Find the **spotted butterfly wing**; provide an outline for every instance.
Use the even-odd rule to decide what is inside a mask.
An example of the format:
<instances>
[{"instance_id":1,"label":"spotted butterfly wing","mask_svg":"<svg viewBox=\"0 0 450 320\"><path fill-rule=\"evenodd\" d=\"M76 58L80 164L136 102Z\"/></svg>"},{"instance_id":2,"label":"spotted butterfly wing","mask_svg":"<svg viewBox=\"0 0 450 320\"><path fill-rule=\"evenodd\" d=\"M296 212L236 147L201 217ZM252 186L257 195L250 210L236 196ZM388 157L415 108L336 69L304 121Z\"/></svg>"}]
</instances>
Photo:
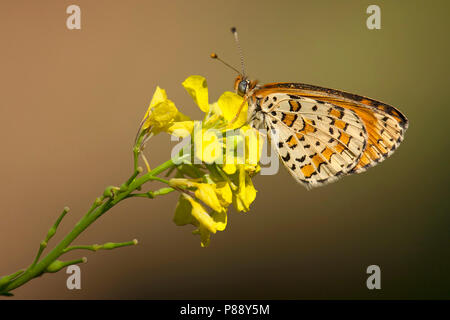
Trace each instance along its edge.
<instances>
[{"instance_id":1,"label":"spotted butterfly wing","mask_svg":"<svg viewBox=\"0 0 450 320\"><path fill-rule=\"evenodd\" d=\"M253 114L248 115L250 119L258 119L261 124L253 124L257 126L262 125L268 130L272 143L278 151L281 159L292 175L297 181L308 187L314 187L335 181L343 175L362 172L391 155L401 142L408 125L406 117L393 107L371 99L336 90L303 84L287 83L276 83L262 86L256 89L249 100Z\"/></svg>"}]
</instances>

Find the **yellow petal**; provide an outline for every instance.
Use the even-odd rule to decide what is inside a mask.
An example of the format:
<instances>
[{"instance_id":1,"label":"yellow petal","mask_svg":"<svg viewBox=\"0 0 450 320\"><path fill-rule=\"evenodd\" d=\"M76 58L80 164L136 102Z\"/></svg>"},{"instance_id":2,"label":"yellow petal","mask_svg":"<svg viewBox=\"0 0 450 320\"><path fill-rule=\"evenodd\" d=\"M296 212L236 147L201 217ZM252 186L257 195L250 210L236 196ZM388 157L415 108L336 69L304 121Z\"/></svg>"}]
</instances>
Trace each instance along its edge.
<instances>
[{"instance_id":1,"label":"yellow petal","mask_svg":"<svg viewBox=\"0 0 450 320\"><path fill-rule=\"evenodd\" d=\"M208 91L206 79L203 77L198 75L194 75L187 78L182 84L187 91L191 96L195 102L203 112L208 112L209 110L208 95Z\"/></svg>"},{"instance_id":2,"label":"yellow petal","mask_svg":"<svg viewBox=\"0 0 450 320\"><path fill-rule=\"evenodd\" d=\"M225 230L227 223L227 215L226 211L221 211L223 212L214 212L210 215L212 215L212 217L216 223L216 228L218 231L222 231Z\"/></svg>"},{"instance_id":3,"label":"yellow petal","mask_svg":"<svg viewBox=\"0 0 450 320\"><path fill-rule=\"evenodd\" d=\"M228 182L222 181L224 182L218 182L216 185L216 192L220 202L223 207L227 207L228 205L232 203L232 193L231 188Z\"/></svg>"},{"instance_id":4,"label":"yellow petal","mask_svg":"<svg viewBox=\"0 0 450 320\"><path fill-rule=\"evenodd\" d=\"M218 101L219 108L221 109L223 116L226 120L230 122L234 120L237 115L237 119L228 128L238 128L245 124L247 119L247 115L248 105L246 101L239 115L237 113L240 107L243 102L243 98L236 94L232 92L226 91L220 97Z\"/></svg>"},{"instance_id":5,"label":"yellow petal","mask_svg":"<svg viewBox=\"0 0 450 320\"><path fill-rule=\"evenodd\" d=\"M167 95L165 90L160 88L158 85L154 93L151 101L149 107L150 108L154 107L157 104L166 100L167 99Z\"/></svg>"},{"instance_id":6,"label":"yellow petal","mask_svg":"<svg viewBox=\"0 0 450 320\"><path fill-rule=\"evenodd\" d=\"M234 204L237 210L247 212L252 202L255 200L257 191L254 187L251 179L247 172L245 171L244 166L239 166L239 188L238 193L234 195L235 199Z\"/></svg>"},{"instance_id":7,"label":"yellow petal","mask_svg":"<svg viewBox=\"0 0 450 320\"><path fill-rule=\"evenodd\" d=\"M202 161L209 164L213 163L218 160L223 158L223 145L218 136L220 132L216 130L208 130L199 128L199 129L194 130L194 146L195 156Z\"/></svg>"},{"instance_id":8,"label":"yellow petal","mask_svg":"<svg viewBox=\"0 0 450 320\"><path fill-rule=\"evenodd\" d=\"M263 140L260 136L258 131L248 126L245 126L240 129L240 134L244 137L245 141L245 164L249 165L253 165L255 166L259 163L262 152Z\"/></svg>"},{"instance_id":9,"label":"yellow petal","mask_svg":"<svg viewBox=\"0 0 450 320\"><path fill-rule=\"evenodd\" d=\"M153 132L156 133L166 129L169 125L173 123L174 120L178 113L178 111L174 103L170 100L167 99L161 102L160 102L151 108L150 112L142 128L145 129L151 127Z\"/></svg>"},{"instance_id":10,"label":"yellow petal","mask_svg":"<svg viewBox=\"0 0 450 320\"><path fill-rule=\"evenodd\" d=\"M216 233L216 228L214 220L212 218L200 204L191 197L186 195L182 195L190 202L192 206L192 210L191 213L194 218L199 222L201 226L205 227L208 231L212 233Z\"/></svg>"},{"instance_id":11,"label":"yellow petal","mask_svg":"<svg viewBox=\"0 0 450 320\"><path fill-rule=\"evenodd\" d=\"M178 137L182 137L183 138L188 136L192 133L194 126L194 121L178 121L180 122L175 122L172 124L167 128L167 132Z\"/></svg>"},{"instance_id":12,"label":"yellow petal","mask_svg":"<svg viewBox=\"0 0 450 320\"><path fill-rule=\"evenodd\" d=\"M246 177L246 191L245 200L248 208L252 204L256 197L257 190L254 187L253 183L251 179L247 174Z\"/></svg>"},{"instance_id":13,"label":"yellow petal","mask_svg":"<svg viewBox=\"0 0 450 320\"><path fill-rule=\"evenodd\" d=\"M235 173L237 169L237 166L233 163L226 163L222 168L223 171L229 175L231 175Z\"/></svg>"},{"instance_id":14,"label":"yellow petal","mask_svg":"<svg viewBox=\"0 0 450 320\"><path fill-rule=\"evenodd\" d=\"M144 119L147 118L150 113L152 108L156 105L167 100L167 95L165 90L160 88L158 85L153 95L152 99L148 108L144 116ZM148 128L150 124L146 121L147 122L143 125L143 129L144 129Z\"/></svg>"},{"instance_id":15,"label":"yellow petal","mask_svg":"<svg viewBox=\"0 0 450 320\"><path fill-rule=\"evenodd\" d=\"M198 199L202 201L212 209L215 211L219 212L224 211L224 207L221 204L216 194L216 189L214 185L204 183L200 183L198 184L197 185L197 190L195 191L195 195Z\"/></svg>"},{"instance_id":16,"label":"yellow petal","mask_svg":"<svg viewBox=\"0 0 450 320\"><path fill-rule=\"evenodd\" d=\"M213 212L211 215L214 220L216 225L216 230L221 231L225 230L227 223L227 216L226 212ZM204 226L200 225L198 229L194 230L193 233L195 235L200 235L201 239L201 245L202 247L206 247L209 245L210 241L211 235L210 231L206 228Z\"/></svg>"}]
</instances>

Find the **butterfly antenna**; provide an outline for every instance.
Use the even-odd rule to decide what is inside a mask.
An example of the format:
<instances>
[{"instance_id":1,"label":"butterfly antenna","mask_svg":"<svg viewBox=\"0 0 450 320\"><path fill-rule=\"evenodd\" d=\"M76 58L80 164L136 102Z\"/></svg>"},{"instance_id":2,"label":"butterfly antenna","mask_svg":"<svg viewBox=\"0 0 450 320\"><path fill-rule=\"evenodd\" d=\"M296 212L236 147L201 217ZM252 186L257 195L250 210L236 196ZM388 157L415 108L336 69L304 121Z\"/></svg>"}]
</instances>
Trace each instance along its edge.
<instances>
[{"instance_id":1,"label":"butterfly antenna","mask_svg":"<svg viewBox=\"0 0 450 320\"><path fill-rule=\"evenodd\" d=\"M220 58L218 56L216 53L213 53L209 56L213 59L216 59L221 62L228 67L235 71L239 74L240 74L239 70L238 70Z\"/></svg>"},{"instance_id":2,"label":"butterfly antenna","mask_svg":"<svg viewBox=\"0 0 450 320\"><path fill-rule=\"evenodd\" d=\"M231 31L233 33L235 40L236 43L239 51L241 64L242 71L242 75L245 76L244 59L243 53L240 44L237 32L237 30L234 26L233 28L232 26Z\"/></svg>"}]
</instances>

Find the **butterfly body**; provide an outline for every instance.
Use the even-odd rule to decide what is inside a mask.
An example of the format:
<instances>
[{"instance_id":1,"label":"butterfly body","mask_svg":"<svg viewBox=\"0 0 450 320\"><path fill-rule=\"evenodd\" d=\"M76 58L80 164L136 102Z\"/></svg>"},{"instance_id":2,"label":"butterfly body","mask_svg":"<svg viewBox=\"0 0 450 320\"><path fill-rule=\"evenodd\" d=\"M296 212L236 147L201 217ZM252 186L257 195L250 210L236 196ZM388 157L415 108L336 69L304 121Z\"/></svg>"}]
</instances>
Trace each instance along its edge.
<instances>
[{"instance_id":1,"label":"butterfly body","mask_svg":"<svg viewBox=\"0 0 450 320\"><path fill-rule=\"evenodd\" d=\"M255 129L266 128L272 144L278 152L281 160L293 177L299 182L309 188L323 185L332 182L345 175L362 172L389 157L402 141L409 122L399 110L387 104L368 98L342 91L300 83L275 83L262 85L238 75L235 82L235 89L248 103L248 121Z\"/></svg>"}]
</instances>

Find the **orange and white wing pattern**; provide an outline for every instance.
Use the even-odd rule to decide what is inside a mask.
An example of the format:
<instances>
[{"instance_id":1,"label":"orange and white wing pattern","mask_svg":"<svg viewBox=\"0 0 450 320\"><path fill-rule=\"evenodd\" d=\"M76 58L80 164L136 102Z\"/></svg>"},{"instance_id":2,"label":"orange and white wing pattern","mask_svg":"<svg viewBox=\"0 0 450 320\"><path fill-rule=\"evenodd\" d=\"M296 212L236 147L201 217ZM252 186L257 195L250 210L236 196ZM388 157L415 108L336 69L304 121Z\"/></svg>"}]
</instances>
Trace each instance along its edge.
<instances>
[{"instance_id":1,"label":"orange and white wing pattern","mask_svg":"<svg viewBox=\"0 0 450 320\"><path fill-rule=\"evenodd\" d=\"M255 113L262 113L263 117L256 117L262 119L272 141L285 165L296 180L308 187L314 187L335 181L343 175L362 172L382 161L392 154L402 140L408 125L406 117L393 107L377 101L348 93L304 84L288 83L276 83L262 86L255 91L250 100L254 107Z\"/></svg>"}]
</instances>

